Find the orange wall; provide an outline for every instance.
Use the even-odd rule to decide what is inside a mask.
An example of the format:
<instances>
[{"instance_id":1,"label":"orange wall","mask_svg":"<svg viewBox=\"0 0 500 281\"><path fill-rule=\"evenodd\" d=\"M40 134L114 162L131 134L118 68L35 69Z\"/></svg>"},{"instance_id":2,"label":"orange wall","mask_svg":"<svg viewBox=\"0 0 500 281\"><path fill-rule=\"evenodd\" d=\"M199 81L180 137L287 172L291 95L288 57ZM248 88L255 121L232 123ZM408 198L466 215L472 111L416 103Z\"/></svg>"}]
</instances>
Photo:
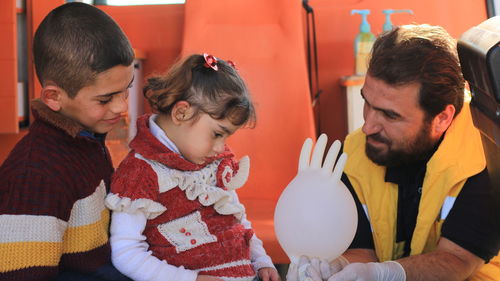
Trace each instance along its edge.
<instances>
[{"instance_id":1,"label":"orange wall","mask_svg":"<svg viewBox=\"0 0 500 281\"><path fill-rule=\"evenodd\" d=\"M184 20L184 5L180 4L172 5L156 5L134 6L98 6L115 19L127 35L132 44L133 48L145 52L146 58L143 62L143 69L145 76L152 73L165 72L168 68L179 56L181 49Z\"/></svg>"},{"instance_id":2,"label":"orange wall","mask_svg":"<svg viewBox=\"0 0 500 281\"><path fill-rule=\"evenodd\" d=\"M0 121L1 119L0 133L18 133L18 124L17 95L17 46L15 38L16 38L16 4L14 0L5 0L0 3L0 42L6 42L0 45Z\"/></svg>"}]
</instances>

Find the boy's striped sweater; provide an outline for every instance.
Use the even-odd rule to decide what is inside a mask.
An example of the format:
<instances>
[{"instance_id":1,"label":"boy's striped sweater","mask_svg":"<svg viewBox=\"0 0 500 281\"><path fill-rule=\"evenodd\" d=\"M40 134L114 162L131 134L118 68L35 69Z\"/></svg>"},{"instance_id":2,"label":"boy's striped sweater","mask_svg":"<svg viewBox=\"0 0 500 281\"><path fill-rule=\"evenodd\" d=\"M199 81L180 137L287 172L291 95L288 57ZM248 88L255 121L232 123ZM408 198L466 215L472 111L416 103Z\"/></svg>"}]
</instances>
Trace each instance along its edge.
<instances>
[{"instance_id":1,"label":"boy's striped sweater","mask_svg":"<svg viewBox=\"0 0 500 281\"><path fill-rule=\"evenodd\" d=\"M108 238L109 214L104 205L104 200L113 170L109 155L102 141L81 134L83 128L77 123L51 110L38 99L32 103L33 113L36 119L30 128L30 132L17 144L0 168L0 280L53 280L61 269L82 272L92 272L101 266L110 262L110 250Z\"/></svg>"}]
</instances>

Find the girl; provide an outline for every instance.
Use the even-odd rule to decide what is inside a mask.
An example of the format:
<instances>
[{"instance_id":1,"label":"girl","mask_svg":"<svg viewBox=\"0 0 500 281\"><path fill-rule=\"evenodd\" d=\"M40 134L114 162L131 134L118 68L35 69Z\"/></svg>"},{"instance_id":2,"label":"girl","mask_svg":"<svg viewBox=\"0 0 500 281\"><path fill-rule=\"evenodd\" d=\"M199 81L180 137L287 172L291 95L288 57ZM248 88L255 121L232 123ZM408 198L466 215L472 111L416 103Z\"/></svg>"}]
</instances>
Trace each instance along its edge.
<instances>
[{"instance_id":1,"label":"girl","mask_svg":"<svg viewBox=\"0 0 500 281\"><path fill-rule=\"evenodd\" d=\"M178 63L164 76L150 78L144 89L144 94L157 114L143 116L137 121L138 133L130 144L131 150L114 175L110 193L106 199L106 205L113 211L111 229L112 261L119 270L134 280L211 281L233 280L238 281L251 280L276 281L281 280L270 258L266 254L261 241L255 236L245 215L245 208L240 204L235 190L243 185L248 177L249 159L245 157L238 163L234 161L232 153L225 144L225 140L242 126L255 121L255 113L247 88L232 64L205 54L190 56Z\"/></svg>"}]
</instances>

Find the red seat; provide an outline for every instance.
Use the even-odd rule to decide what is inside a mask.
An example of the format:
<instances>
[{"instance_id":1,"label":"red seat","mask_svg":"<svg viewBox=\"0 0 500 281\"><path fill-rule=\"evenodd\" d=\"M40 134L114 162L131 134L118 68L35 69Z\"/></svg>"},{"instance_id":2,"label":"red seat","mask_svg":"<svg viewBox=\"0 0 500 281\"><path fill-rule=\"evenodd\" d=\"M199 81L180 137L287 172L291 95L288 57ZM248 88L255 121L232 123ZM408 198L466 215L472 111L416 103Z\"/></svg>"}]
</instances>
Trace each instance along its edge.
<instances>
[{"instance_id":1,"label":"red seat","mask_svg":"<svg viewBox=\"0 0 500 281\"><path fill-rule=\"evenodd\" d=\"M209 53L222 59L235 61L252 94L257 113L257 125L255 129L242 129L229 139L229 144L238 157L249 155L251 159L250 177L246 185L238 191L241 201L246 205L248 217L274 263L289 263L288 259L276 240L273 223L274 209L281 192L296 174L298 157L303 141L308 137L315 137L315 132L308 83L302 19L302 9L299 1L239 0L190 0L185 3L185 22L182 52L183 56L193 53Z\"/></svg>"}]
</instances>

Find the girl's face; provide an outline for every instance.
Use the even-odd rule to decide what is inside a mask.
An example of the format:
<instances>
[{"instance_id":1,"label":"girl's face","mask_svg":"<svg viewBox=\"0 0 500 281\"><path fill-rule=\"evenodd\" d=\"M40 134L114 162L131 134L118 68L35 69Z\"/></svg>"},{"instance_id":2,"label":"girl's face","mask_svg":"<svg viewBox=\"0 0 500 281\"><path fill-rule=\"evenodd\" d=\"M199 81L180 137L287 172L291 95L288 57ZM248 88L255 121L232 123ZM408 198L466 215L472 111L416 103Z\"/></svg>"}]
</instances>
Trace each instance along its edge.
<instances>
[{"instance_id":1,"label":"girl's face","mask_svg":"<svg viewBox=\"0 0 500 281\"><path fill-rule=\"evenodd\" d=\"M213 157L223 152L226 139L241 127L233 125L228 119L218 120L214 119L207 114L203 113L199 113L200 115L197 119L183 121L177 128L176 136L179 136L175 143L180 152L185 159L196 164L202 164L207 161L207 158Z\"/></svg>"}]
</instances>

